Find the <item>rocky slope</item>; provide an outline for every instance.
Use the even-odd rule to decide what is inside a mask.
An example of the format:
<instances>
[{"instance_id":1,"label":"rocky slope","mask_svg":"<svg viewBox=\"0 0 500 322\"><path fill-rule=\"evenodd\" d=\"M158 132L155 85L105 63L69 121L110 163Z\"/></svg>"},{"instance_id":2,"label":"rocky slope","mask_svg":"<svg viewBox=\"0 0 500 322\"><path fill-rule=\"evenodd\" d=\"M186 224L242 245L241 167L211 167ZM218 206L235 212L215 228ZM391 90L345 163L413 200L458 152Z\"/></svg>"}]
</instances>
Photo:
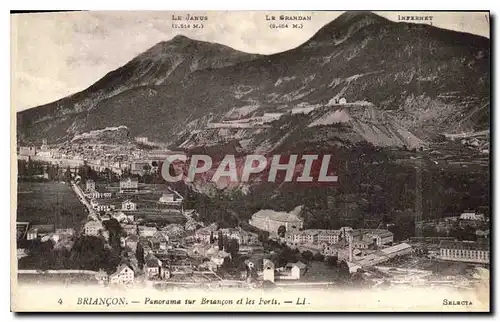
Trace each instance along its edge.
<instances>
[{"instance_id":1,"label":"rocky slope","mask_svg":"<svg viewBox=\"0 0 500 322\"><path fill-rule=\"evenodd\" d=\"M193 40L179 35L169 41L161 42L139 55L123 66L107 74L90 87L78 93L51 103L20 112L17 116L18 126L18 135L21 140L39 141L41 134L49 140L69 140L83 129L92 130L108 127L94 124L88 118L90 114L96 114L107 119L103 120L103 124L118 124L112 120L120 116L112 114L115 111L98 110L99 104L113 98L122 93L142 87L146 94L150 96L155 95L157 87L161 92L180 82L192 72L202 69L218 68L233 65L239 62L254 59L260 55L243 53L223 45ZM144 115L149 113L147 108L143 108L143 104L139 104L135 107L134 116L139 112Z\"/></svg>"}]
</instances>

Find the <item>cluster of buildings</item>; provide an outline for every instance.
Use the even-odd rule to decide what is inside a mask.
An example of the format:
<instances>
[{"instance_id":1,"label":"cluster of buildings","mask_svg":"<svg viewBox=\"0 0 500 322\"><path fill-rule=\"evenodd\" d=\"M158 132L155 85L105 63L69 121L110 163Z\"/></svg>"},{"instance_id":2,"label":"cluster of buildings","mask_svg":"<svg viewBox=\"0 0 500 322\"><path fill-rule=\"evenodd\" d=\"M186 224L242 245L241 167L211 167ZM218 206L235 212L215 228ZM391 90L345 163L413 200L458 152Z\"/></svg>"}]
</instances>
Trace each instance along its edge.
<instances>
[{"instance_id":1,"label":"cluster of buildings","mask_svg":"<svg viewBox=\"0 0 500 322\"><path fill-rule=\"evenodd\" d=\"M257 275L260 275L263 281L275 282L280 281L295 280L299 280L304 273L307 268L307 265L299 261L294 263L287 263L284 267L276 268L274 262L268 259L263 259L262 271L257 273ZM249 261L246 263L250 271L254 270L256 266L253 262Z\"/></svg>"},{"instance_id":2,"label":"cluster of buildings","mask_svg":"<svg viewBox=\"0 0 500 322\"><path fill-rule=\"evenodd\" d=\"M302 251L308 250L314 253L319 253L326 257L336 257L349 263L354 269L376 265L395 257L410 254L413 248L407 243L394 244L394 234L386 229L354 229L350 227L343 227L337 230L313 229L303 229L303 219L299 216L303 207L299 206L289 212L283 212L271 210L261 210L254 214L249 221L250 224L262 230L269 232L271 237L279 239L292 249L298 249Z\"/></svg>"},{"instance_id":3,"label":"cluster of buildings","mask_svg":"<svg viewBox=\"0 0 500 322\"><path fill-rule=\"evenodd\" d=\"M203 227L192 233L186 231L182 225L176 224L171 224L161 228L154 226L141 225L129 220L123 220L121 224L126 236L121 239L121 243L127 258L113 274L109 275L102 271L97 276L100 284L121 284L126 285L141 281L146 281L158 283L176 283L207 282L220 279L217 274L218 269L222 266L226 258L231 258L231 254L227 250L219 248L218 237L223 236L230 240L234 239L238 241L239 250L243 252L253 247L258 248L258 242L256 234L250 233L240 229L219 229L213 224L207 227ZM96 236L106 236L105 227L98 221L89 221L85 227L85 233ZM143 259L138 259L138 248L142 249ZM142 268L139 262L143 263Z\"/></svg>"},{"instance_id":4,"label":"cluster of buildings","mask_svg":"<svg viewBox=\"0 0 500 322\"><path fill-rule=\"evenodd\" d=\"M285 115L296 114L307 114L319 107L321 105L310 105L306 103L293 108L292 110L286 113L281 112L265 113L261 115L242 118L238 110L232 111L234 112L227 115L228 119L218 123L210 123L206 126L209 128L234 128L238 129L247 128L257 128L270 127L272 122L278 120ZM344 97L333 97L328 104L330 106L347 104L347 99ZM281 82L278 80L277 84Z\"/></svg>"},{"instance_id":5,"label":"cluster of buildings","mask_svg":"<svg viewBox=\"0 0 500 322\"><path fill-rule=\"evenodd\" d=\"M290 212L277 211L266 209L261 210L252 215L252 218L249 220L249 224L261 230L266 231L270 233L270 235L274 235L278 233L278 229L282 226L288 231L292 229L299 229L303 228L303 219L299 217L302 210L302 206L298 206Z\"/></svg>"},{"instance_id":6,"label":"cluster of buildings","mask_svg":"<svg viewBox=\"0 0 500 322\"><path fill-rule=\"evenodd\" d=\"M337 230L328 230L316 229L298 230L296 229L286 232L283 239L289 247L319 253L326 257L336 257L349 263L361 267L371 266L388 260L398 255L405 255L411 253L411 246L407 244L394 244L393 239L393 233L384 229L353 229L350 227L343 227Z\"/></svg>"},{"instance_id":7,"label":"cluster of buildings","mask_svg":"<svg viewBox=\"0 0 500 322\"><path fill-rule=\"evenodd\" d=\"M221 236L225 239L237 242L239 250L243 253L251 253L256 248L261 247L257 234L245 231L240 228L225 228L219 229L213 224L205 228L202 223L196 221L196 210L183 210L183 197L178 192L171 190L162 194L155 203L167 209L178 209L187 219L186 225L170 224L163 227L156 224L145 224L137 218L136 214L143 210L133 199L134 194L141 193L137 181L126 178L120 182L120 189L109 198L105 198L102 192L98 192L95 182L88 180L85 184L84 196L94 212L100 212L91 217L84 226L83 233L90 236L103 236L106 240L110 236L106 229L105 221L114 218L119 222L125 234L120 240L124 254L122 263L113 274L109 275L104 272L99 272L98 277L99 282L103 284L129 284L143 280L159 283L172 281L182 283L193 280L202 281L218 278L216 272L223 264L225 259L231 256L227 249L220 249L218 240ZM115 198L115 194L122 198L118 204Z\"/></svg>"},{"instance_id":8,"label":"cluster of buildings","mask_svg":"<svg viewBox=\"0 0 500 322\"><path fill-rule=\"evenodd\" d=\"M90 179L86 181L84 193L86 198L88 199L93 210L97 212L112 212L116 211L127 212L134 212L140 210L139 202L132 199L134 194L138 194L140 190L137 178L128 177L120 180L119 190L117 192L105 191L98 191L95 182ZM171 212L182 212L183 197L177 191L167 190L157 201L154 208L156 210L168 210Z\"/></svg>"},{"instance_id":9,"label":"cluster of buildings","mask_svg":"<svg viewBox=\"0 0 500 322\"><path fill-rule=\"evenodd\" d=\"M100 172L108 169L120 176L127 171L134 175L143 175L147 172L157 172L159 169L159 162L165 160L166 157L174 152L164 149L153 149L153 143L149 141L147 137L136 137L134 142L144 145L148 145L152 148L144 151L139 147L132 145L106 144L102 143L82 142L73 142L69 144L48 145L46 139L42 139L42 145L38 146L31 144L23 146L18 146L17 153L18 159L26 160L30 159L59 165L64 168L68 167L72 168L88 165L95 171Z\"/></svg>"},{"instance_id":10,"label":"cluster of buildings","mask_svg":"<svg viewBox=\"0 0 500 322\"><path fill-rule=\"evenodd\" d=\"M488 241L455 241L445 240L440 242L439 249L439 259L446 260L464 262L487 264L490 262L490 256L489 258L490 249Z\"/></svg>"},{"instance_id":11,"label":"cluster of buildings","mask_svg":"<svg viewBox=\"0 0 500 322\"><path fill-rule=\"evenodd\" d=\"M237 228L229 228L215 229L215 225L209 225L211 226L201 228L195 231L195 237L196 241L202 244L206 244L213 243L218 240L219 236L227 236L228 239L233 239L237 241L239 245L255 245L260 244L258 239L258 235L254 233L246 231L239 227Z\"/></svg>"}]
</instances>

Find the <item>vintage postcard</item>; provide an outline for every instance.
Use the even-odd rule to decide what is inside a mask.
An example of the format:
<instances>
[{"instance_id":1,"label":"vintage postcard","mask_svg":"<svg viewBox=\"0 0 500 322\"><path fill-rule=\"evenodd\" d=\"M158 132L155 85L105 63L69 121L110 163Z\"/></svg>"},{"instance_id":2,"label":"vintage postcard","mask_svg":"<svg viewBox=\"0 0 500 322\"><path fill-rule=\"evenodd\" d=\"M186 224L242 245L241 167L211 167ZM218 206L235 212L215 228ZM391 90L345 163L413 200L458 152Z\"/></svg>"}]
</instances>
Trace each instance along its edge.
<instances>
[{"instance_id":1,"label":"vintage postcard","mask_svg":"<svg viewBox=\"0 0 500 322\"><path fill-rule=\"evenodd\" d=\"M490 312L490 181L490 12L233 11L181 12L151 11L81 11L77 12L11 13L12 132L11 309L16 312L193 311L330 312Z\"/></svg>"}]
</instances>

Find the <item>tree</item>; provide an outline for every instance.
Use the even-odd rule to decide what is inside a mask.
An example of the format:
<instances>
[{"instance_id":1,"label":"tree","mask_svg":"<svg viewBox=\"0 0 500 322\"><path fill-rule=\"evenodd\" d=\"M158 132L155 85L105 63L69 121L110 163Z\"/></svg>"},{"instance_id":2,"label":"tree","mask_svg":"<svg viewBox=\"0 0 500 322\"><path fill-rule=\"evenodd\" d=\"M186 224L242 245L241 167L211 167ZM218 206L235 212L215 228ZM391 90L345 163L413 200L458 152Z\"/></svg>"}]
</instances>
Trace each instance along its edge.
<instances>
[{"instance_id":1,"label":"tree","mask_svg":"<svg viewBox=\"0 0 500 322\"><path fill-rule=\"evenodd\" d=\"M32 176L34 173L34 169L33 162L30 156L28 159L27 166L27 170L26 172L27 176Z\"/></svg>"},{"instance_id":2,"label":"tree","mask_svg":"<svg viewBox=\"0 0 500 322\"><path fill-rule=\"evenodd\" d=\"M218 271L223 277L227 275L232 268L231 263L231 262L228 257L225 257L222 264L218 269Z\"/></svg>"},{"instance_id":3,"label":"tree","mask_svg":"<svg viewBox=\"0 0 500 322\"><path fill-rule=\"evenodd\" d=\"M327 260L327 265L331 266L332 267L337 267L338 263L338 258L335 254L335 256L331 256L327 257L326 262Z\"/></svg>"},{"instance_id":4,"label":"tree","mask_svg":"<svg viewBox=\"0 0 500 322\"><path fill-rule=\"evenodd\" d=\"M239 244L237 240L235 239L231 239L228 243L228 247L227 252L231 254L231 258L234 260L236 258L239 248Z\"/></svg>"},{"instance_id":5,"label":"tree","mask_svg":"<svg viewBox=\"0 0 500 322\"><path fill-rule=\"evenodd\" d=\"M103 239L95 236L81 236L75 240L75 242L71 250L70 263L71 261L76 269L85 269L97 271L102 268L109 273L113 272L119 264L120 260L119 252L112 251L104 247L105 243Z\"/></svg>"},{"instance_id":6,"label":"tree","mask_svg":"<svg viewBox=\"0 0 500 322\"><path fill-rule=\"evenodd\" d=\"M323 261L325 260L324 255L320 254L322 253L316 252L318 253L315 253L312 259L314 261Z\"/></svg>"},{"instance_id":7,"label":"tree","mask_svg":"<svg viewBox=\"0 0 500 322\"><path fill-rule=\"evenodd\" d=\"M18 175L20 176L24 176L26 172L26 162L24 160L20 159L18 161Z\"/></svg>"},{"instance_id":8,"label":"tree","mask_svg":"<svg viewBox=\"0 0 500 322\"><path fill-rule=\"evenodd\" d=\"M69 183L71 180L71 169L69 166L66 168L65 175L65 181Z\"/></svg>"},{"instance_id":9,"label":"tree","mask_svg":"<svg viewBox=\"0 0 500 322\"><path fill-rule=\"evenodd\" d=\"M113 218L110 219L103 222L104 227L109 231L109 243L112 248L116 250L120 250L121 248L121 240L120 240L123 234L123 229L117 219Z\"/></svg>"},{"instance_id":10,"label":"tree","mask_svg":"<svg viewBox=\"0 0 500 322\"><path fill-rule=\"evenodd\" d=\"M227 235L223 235L223 248L226 252L230 252L228 251L229 245L229 240Z\"/></svg>"},{"instance_id":11,"label":"tree","mask_svg":"<svg viewBox=\"0 0 500 322\"><path fill-rule=\"evenodd\" d=\"M258 236L258 240L262 243L266 243L268 240L269 236L269 232L265 231L259 231Z\"/></svg>"},{"instance_id":12,"label":"tree","mask_svg":"<svg viewBox=\"0 0 500 322\"><path fill-rule=\"evenodd\" d=\"M211 231L210 236L210 244L213 244L214 242L214 238L213 231Z\"/></svg>"},{"instance_id":13,"label":"tree","mask_svg":"<svg viewBox=\"0 0 500 322\"><path fill-rule=\"evenodd\" d=\"M290 247L286 246L284 246L279 254L278 259L278 266L281 267L285 266L287 263L292 262L296 262L297 260L297 255Z\"/></svg>"},{"instance_id":14,"label":"tree","mask_svg":"<svg viewBox=\"0 0 500 322\"><path fill-rule=\"evenodd\" d=\"M306 250L307 251L302 252L301 257L305 262L310 262L313 258L314 254L310 251Z\"/></svg>"},{"instance_id":15,"label":"tree","mask_svg":"<svg viewBox=\"0 0 500 322\"><path fill-rule=\"evenodd\" d=\"M339 277L343 280L350 278L350 272L349 267L346 261L344 260L340 262L338 266Z\"/></svg>"},{"instance_id":16,"label":"tree","mask_svg":"<svg viewBox=\"0 0 500 322\"><path fill-rule=\"evenodd\" d=\"M141 244L139 243L137 243L136 252L136 260L137 258L139 268L142 269L144 265L145 261L144 254L144 250Z\"/></svg>"},{"instance_id":17,"label":"tree","mask_svg":"<svg viewBox=\"0 0 500 322\"><path fill-rule=\"evenodd\" d=\"M278 229L277 233L279 237L285 238L286 228L284 225L281 225Z\"/></svg>"},{"instance_id":18,"label":"tree","mask_svg":"<svg viewBox=\"0 0 500 322\"><path fill-rule=\"evenodd\" d=\"M149 174L152 167L150 166L152 165L147 164L146 163L143 167L144 172L147 174Z\"/></svg>"}]
</instances>

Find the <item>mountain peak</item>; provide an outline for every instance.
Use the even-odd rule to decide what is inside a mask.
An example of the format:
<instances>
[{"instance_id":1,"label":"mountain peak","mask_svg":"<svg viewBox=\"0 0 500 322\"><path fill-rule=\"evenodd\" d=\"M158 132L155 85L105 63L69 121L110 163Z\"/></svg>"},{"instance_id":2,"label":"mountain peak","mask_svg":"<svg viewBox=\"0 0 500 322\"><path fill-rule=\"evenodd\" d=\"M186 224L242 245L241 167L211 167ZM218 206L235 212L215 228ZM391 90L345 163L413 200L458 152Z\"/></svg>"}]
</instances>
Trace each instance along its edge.
<instances>
[{"instance_id":1,"label":"mountain peak","mask_svg":"<svg viewBox=\"0 0 500 322\"><path fill-rule=\"evenodd\" d=\"M343 38L369 25L391 23L391 21L372 12L366 11L347 11L323 27L312 37L312 40L319 41Z\"/></svg>"},{"instance_id":2,"label":"mountain peak","mask_svg":"<svg viewBox=\"0 0 500 322\"><path fill-rule=\"evenodd\" d=\"M354 20L360 21L358 20L370 19L376 21L385 21L386 19L372 12L368 11L347 11L342 14L336 19L333 21L340 21L344 23Z\"/></svg>"},{"instance_id":3,"label":"mountain peak","mask_svg":"<svg viewBox=\"0 0 500 322\"><path fill-rule=\"evenodd\" d=\"M188 42L196 41L186 36L179 34L178 34L169 41L172 42L183 42L190 41Z\"/></svg>"}]
</instances>

